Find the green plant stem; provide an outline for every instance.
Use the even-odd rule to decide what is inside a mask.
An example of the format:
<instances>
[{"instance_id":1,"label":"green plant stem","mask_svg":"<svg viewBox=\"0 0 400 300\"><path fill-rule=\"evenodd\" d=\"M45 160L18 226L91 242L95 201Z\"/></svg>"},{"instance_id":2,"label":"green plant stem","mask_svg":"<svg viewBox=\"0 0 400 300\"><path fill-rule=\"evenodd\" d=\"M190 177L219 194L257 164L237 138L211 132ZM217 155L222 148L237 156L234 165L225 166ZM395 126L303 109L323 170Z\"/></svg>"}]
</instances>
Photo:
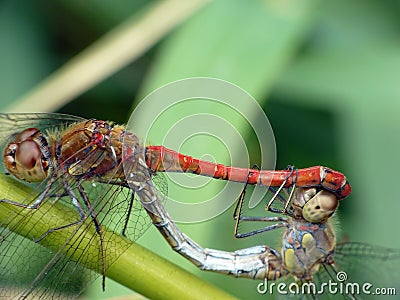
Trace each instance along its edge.
<instances>
[{"instance_id":1,"label":"green plant stem","mask_svg":"<svg viewBox=\"0 0 400 300\"><path fill-rule=\"evenodd\" d=\"M156 2L149 5L145 12L141 12L140 16L135 15L106 34L67 63L25 95L15 101L12 106L7 108L7 112L36 111L46 112L55 111L73 99L135 60L177 26L209 2L209 0L194 0L188 1L170 0Z\"/></svg>"},{"instance_id":2,"label":"green plant stem","mask_svg":"<svg viewBox=\"0 0 400 300\"><path fill-rule=\"evenodd\" d=\"M176 299L180 298L193 299L235 299L232 296L176 266L139 245L102 227L104 240L116 247L106 253L106 258L111 261L116 260L106 271L106 275L121 284L151 299ZM66 212L69 208L59 203L52 204L45 201L38 209L47 213L34 213L30 210L6 203L0 203L0 224L6 224L9 229L27 238L34 239L62 221L68 221L68 212ZM90 259L82 259L82 257L97 257L99 250L99 245L89 238L96 234L94 226L84 226L91 224L89 218L79 228L72 226L53 232L47 237L38 242L53 251L61 250L67 240L70 247L64 247L72 259L78 259L85 267L101 273L98 269L99 264ZM24 199L29 195L30 188L7 176L0 174L0 197L16 201ZM75 232L74 238L69 239L73 232ZM29 214L29 218L25 217Z\"/></svg>"}]
</instances>

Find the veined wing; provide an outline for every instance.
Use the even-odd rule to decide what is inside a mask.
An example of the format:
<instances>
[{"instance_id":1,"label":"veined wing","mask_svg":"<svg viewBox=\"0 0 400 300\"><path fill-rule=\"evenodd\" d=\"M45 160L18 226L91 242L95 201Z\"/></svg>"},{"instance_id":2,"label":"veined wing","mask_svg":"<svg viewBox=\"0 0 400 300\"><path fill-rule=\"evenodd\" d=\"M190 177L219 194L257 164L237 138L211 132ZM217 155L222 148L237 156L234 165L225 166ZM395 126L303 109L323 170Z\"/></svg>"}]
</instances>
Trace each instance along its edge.
<instances>
[{"instance_id":1,"label":"veined wing","mask_svg":"<svg viewBox=\"0 0 400 300\"><path fill-rule=\"evenodd\" d=\"M0 125L1 123L0 131L1 137L4 137L7 133L20 131L22 129L33 127L37 127L40 129L45 128L58 127L61 125L65 125L73 123L78 122L84 121L86 119L79 117L65 114L53 113L0 113Z\"/></svg>"},{"instance_id":2,"label":"veined wing","mask_svg":"<svg viewBox=\"0 0 400 300\"><path fill-rule=\"evenodd\" d=\"M371 284L369 290L373 293L372 297L376 297L378 291L374 289L382 289L395 288L397 296L400 292L400 249L395 249L361 243L343 243L337 245L335 260L337 263L339 268L346 273L347 277L345 283L352 282L356 282L360 284Z\"/></svg>"},{"instance_id":3,"label":"veined wing","mask_svg":"<svg viewBox=\"0 0 400 300\"><path fill-rule=\"evenodd\" d=\"M334 258L335 262L335 266L327 265L321 265L319 272L315 274L313 280L318 294L313 298L320 299L374 299L380 295L398 295L400 288L400 275L398 271L400 267L400 250L371 245L362 243L350 243L342 243L337 245Z\"/></svg>"},{"instance_id":4,"label":"veined wing","mask_svg":"<svg viewBox=\"0 0 400 300\"><path fill-rule=\"evenodd\" d=\"M1 203L2 206L16 209L1 219L0 264L4 276L0 276L2 282L0 294L9 297L18 295L22 289L22 295L49 298L64 297L65 290L69 291L68 297L76 296L97 276L106 272L109 267L127 247L128 243L116 245L113 236L113 232L123 233L133 240L140 236L150 225L150 219L142 213L140 203L134 200L134 195L124 182L123 178L110 176L108 180L101 178L97 181L85 181L62 170L57 170L54 176L38 184L30 184L34 190L24 199L9 199L29 206L41 196L44 190L48 189L41 206L37 209L18 208L8 203ZM48 114L32 116L33 122L25 122L23 114L18 114L18 119L14 114L1 116L16 126L6 125L14 129L26 129L26 125L44 128L77 121L74 117L59 117L60 122L53 123ZM92 166L90 162L98 162L102 155L90 148L80 164L86 169L79 169L83 173L91 171ZM14 267L14 262L19 262L21 269ZM86 270L82 265L88 266L96 272ZM49 121L42 121L41 116L45 116ZM82 212L87 216L83 222ZM39 241L44 247L31 240ZM26 274L21 281L21 273ZM16 252L15 248L23 252Z\"/></svg>"},{"instance_id":5,"label":"veined wing","mask_svg":"<svg viewBox=\"0 0 400 300\"><path fill-rule=\"evenodd\" d=\"M14 211L12 206L2 203L1 207L8 206L8 217L2 220L0 231L0 295L10 298L22 292L26 295L51 299L76 297L96 278L103 273L103 256L100 240L100 236L86 208L87 219L80 224L80 216L76 208L72 205L70 197L59 193L63 190L55 189L51 191L53 196L49 196L39 209L28 210L19 208ZM138 201L133 199L133 195L130 189L119 185L112 185L104 183L96 183L95 187L89 182L82 184L89 197L94 197L91 206L99 221L103 235L106 261L105 272L127 248L130 243L121 241L117 245L113 235L125 230L126 236L133 240L139 237L150 225L150 221ZM47 230L65 226L65 228L50 233L38 242L33 241L43 237ZM71 182L70 186L82 203L76 182ZM83 266L89 266L97 272L88 269ZM129 211L131 216L126 218Z\"/></svg>"}]
</instances>

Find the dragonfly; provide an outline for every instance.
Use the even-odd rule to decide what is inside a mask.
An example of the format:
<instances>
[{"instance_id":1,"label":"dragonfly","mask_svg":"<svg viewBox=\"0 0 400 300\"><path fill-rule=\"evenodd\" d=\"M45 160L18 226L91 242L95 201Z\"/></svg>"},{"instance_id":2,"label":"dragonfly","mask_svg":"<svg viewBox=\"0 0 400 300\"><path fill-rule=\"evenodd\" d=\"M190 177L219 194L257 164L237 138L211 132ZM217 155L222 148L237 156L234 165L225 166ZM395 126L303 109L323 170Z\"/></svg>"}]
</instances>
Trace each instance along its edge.
<instances>
[{"instance_id":1,"label":"dragonfly","mask_svg":"<svg viewBox=\"0 0 400 300\"><path fill-rule=\"evenodd\" d=\"M29 197L22 199L1 199L0 204L18 207L21 211L4 217L0 222L0 263L1 281L0 296L18 295L22 297L50 295L53 299L59 295L51 289L56 286L62 291L67 290L72 298L85 288L82 279L73 279L72 273L85 275L83 264L88 264L103 277L103 290L108 267L118 258L109 256L113 239L106 234L107 230L118 232L132 240L136 240L153 221L161 231L163 222L174 224L162 207L162 194L166 192L167 187L158 172L188 172L220 179L275 187L279 189L315 187L331 193L338 199L344 199L350 194L351 188L345 176L339 172L320 166L297 170L292 169L274 171L229 167L200 160L176 152L161 146L145 146L134 133L126 131L124 126L115 125L110 122L60 114L0 114L0 135L4 150L4 161L6 172L34 187ZM62 205L68 207L70 212L64 218L56 220L47 227L39 226L26 229L24 225L27 219L37 220L44 214L51 214L52 209L62 209ZM84 247L94 247L97 252L94 257L85 254L85 248L78 258L72 256L78 251L71 248L71 240L77 240ZM174 225L171 231L166 230L165 236L172 245L183 236ZM52 240L53 233L60 231L70 232L69 238L62 243ZM274 210L273 203L280 197L274 197L266 209L284 214L290 214L290 200L281 211ZM31 249L32 244L45 244L52 251L39 247L33 247L28 258L14 249ZM37 267L27 269L35 259L39 262ZM82 229L91 228L90 234L82 233ZM20 283L21 272L25 274L24 283ZM89 282L97 275L89 272ZM141 202L133 201L136 194ZM143 211L142 206L147 210L148 219ZM24 218L16 218L23 212ZM19 262L21 270L13 262Z\"/></svg>"},{"instance_id":2,"label":"dragonfly","mask_svg":"<svg viewBox=\"0 0 400 300\"><path fill-rule=\"evenodd\" d=\"M339 199L335 194L319 187L298 187L294 184L288 189L268 187L272 199L277 199L286 210L269 208L268 203L265 208L280 215L255 217L242 215L246 186L237 202L233 216L236 221L234 232L236 238L243 238L284 227L281 248L277 250L267 245L260 245L231 252L213 249L204 248L182 232L170 217L157 197L154 187L149 181L143 189L138 190L140 200L146 208L154 224L171 248L202 270L214 272L236 277L253 279L262 281L257 286L258 293L263 294L289 296L304 299L362 299L379 295L397 295L400 289L400 277L398 271L400 264L400 250L361 243L351 242L337 243L332 218L338 207ZM240 222L271 222L274 224L244 233L239 232ZM284 181L280 187L286 186Z\"/></svg>"}]
</instances>

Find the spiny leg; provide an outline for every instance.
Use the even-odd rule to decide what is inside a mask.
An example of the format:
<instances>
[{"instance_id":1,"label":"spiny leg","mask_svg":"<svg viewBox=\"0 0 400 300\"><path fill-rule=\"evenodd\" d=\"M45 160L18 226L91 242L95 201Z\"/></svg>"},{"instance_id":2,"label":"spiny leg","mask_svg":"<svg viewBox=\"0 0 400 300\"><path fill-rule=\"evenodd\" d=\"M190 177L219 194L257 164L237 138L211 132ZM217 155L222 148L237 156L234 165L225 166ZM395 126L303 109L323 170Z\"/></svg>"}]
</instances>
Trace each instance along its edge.
<instances>
[{"instance_id":1,"label":"spiny leg","mask_svg":"<svg viewBox=\"0 0 400 300\"><path fill-rule=\"evenodd\" d=\"M247 181L243 189L235 207L234 214L233 216L236 222L235 223L234 234L235 238L244 238L268 231L283 227L288 227L287 219L283 217L252 217L242 216L241 214L247 186ZM240 221L263 222L278 222L278 223L259 229L244 233L238 233Z\"/></svg>"},{"instance_id":2,"label":"spiny leg","mask_svg":"<svg viewBox=\"0 0 400 300\"><path fill-rule=\"evenodd\" d=\"M29 205L14 201L6 199L1 199L0 202L6 203L20 207L28 209L34 209L34 210L38 209L43 202L45 198L49 196L49 192L52 186L57 179L57 176L52 176L46 185L44 189L37 198L33 204ZM71 197L73 205L76 207L80 215L81 219L75 222L55 228L50 229L45 232L42 236L36 239L33 239L34 242L39 242L45 238L48 234L54 231L66 228L81 223L85 219L85 215L82 208L73 193L68 192L67 194Z\"/></svg>"},{"instance_id":3,"label":"spiny leg","mask_svg":"<svg viewBox=\"0 0 400 300\"><path fill-rule=\"evenodd\" d=\"M126 217L125 223L122 232L122 234L125 238L126 236L126 232L131 214L133 207L135 193L133 190L129 201L129 206L128 211Z\"/></svg>"},{"instance_id":4,"label":"spiny leg","mask_svg":"<svg viewBox=\"0 0 400 300\"><path fill-rule=\"evenodd\" d=\"M52 228L46 231L42 236L37 239L33 240L36 242L39 242L44 239L47 235L53 232L83 223L86 218L86 216L82 207L74 193L66 181L65 180L63 181L64 187L66 192L70 198L73 205L77 210L80 216L80 219L74 222L54 228Z\"/></svg>"},{"instance_id":5,"label":"spiny leg","mask_svg":"<svg viewBox=\"0 0 400 300\"><path fill-rule=\"evenodd\" d=\"M291 171L290 173L284 180L277 190L273 189L274 193L275 192L273 196L267 204L265 209L272 212L277 213L287 214L287 209L291 201L296 185L296 181L297 179L292 182L291 187L291 191L288 198L282 211L276 210L278 209L271 208L271 206L275 200L277 198L281 199L279 195L283 189L286 185L288 181L291 177L294 171L295 170L293 166L288 166L287 169Z\"/></svg>"},{"instance_id":6,"label":"spiny leg","mask_svg":"<svg viewBox=\"0 0 400 300\"><path fill-rule=\"evenodd\" d=\"M0 199L0 202L7 203L16 206L28 209L37 209L41 204L49 192L53 184L57 178L54 176L52 176L49 180L44 189L37 198L33 204L29 205L15 201L6 199Z\"/></svg>"},{"instance_id":7,"label":"spiny leg","mask_svg":"<svg viewBox=\"0 0 400 300\"><path fill-rule=\"evenodd\" d=\"M96 232L97 232L99 236L101 249L102 257L102 276L103 274L102 282L102 286L103 292L105 289L105 285L106 263L106 255L105 250L104 239L101 227L101 225L98 219L97 215L93 209L92 205L84 189L81 185L78 185L78 189L80 194L89 213L96 228Z\"/></svg>"}]
</instances>

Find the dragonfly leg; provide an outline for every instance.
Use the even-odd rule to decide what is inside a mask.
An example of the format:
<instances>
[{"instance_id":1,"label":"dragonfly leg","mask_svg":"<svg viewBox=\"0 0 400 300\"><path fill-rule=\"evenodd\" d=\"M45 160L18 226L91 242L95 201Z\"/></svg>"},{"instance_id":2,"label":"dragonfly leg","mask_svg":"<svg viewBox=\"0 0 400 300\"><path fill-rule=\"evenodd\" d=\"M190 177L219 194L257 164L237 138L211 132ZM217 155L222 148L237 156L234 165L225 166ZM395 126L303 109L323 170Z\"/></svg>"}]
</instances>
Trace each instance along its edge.
<instances>
[{"instance_id":1,"label":"dragonfly leg","mask_svg":"<svg viewBox=\"0 0 400 300\"><path fill-rule=\"evenodd\" d=\"M271 207L276 198L281 199L279 196L281 192L286 186L289 180L292 176L295 170L293 166L288 166L287 168L290 172L289 174L284 180L277 190L273 189L275 192L273 196L270 200L265 209L268 211L285 214L287 213L287 209L291 201L295 187L296 180L290 185L292 185L292 189L289 195L288 199L286 199L285 206L283 210L282 211L276 210L272 208Z\"/></svg>"},{"instance_id":2,"label":"dragonfly leg","mask_svg":"<svg viewBox=\"0 0 400 300\"><path fill-rule=\"evenodd\" d=\"M129 202L129 206L128 211L126 215L126 218L124 226L122 232L122 234L125 238L126 236L126 232L131 214L133 208L134 198L135 193L133 191L132 193Z\"/></svg>"},{"instance_id":3,"label":"dragonfly leg","mask_svg":"<svg viewBox=\"0 0 400 300\"><path fill-rule=\"evenodd\" d=\"M283 205L286 205L289 194L287 193L286 188L284 191L285 197L280 193L277 192L277 188L271 186L268 188L271 193L273 193L273 195L277 195L274 197L278 198Z\"/></svg>"},{"instance_id":4,"label":"dragonfly leg","mask_svg":"<svg viewBox=\"0 0 400 300\"><path fill-rule=\"evenodd\" d=\"M99 236L102 255L102 276L103 274L102 283L102 288L104 292L105 290L105 285L106 263L106 255L105 250L104 239L102 230L101 225L90 201L84 189L81 185L78 185L78 189L80 194L89 213L96 228L96 232L97 232Z\"/></svg>"},{"instance_id":5,"label":"dragonfly leg","mask_svg":"<svg viewBox=\"0 0 400 300\"><path fill-rule=\"evenodd\" d=\"M268 231L274 230L278 228L287 227L288 227L288 223L286 222L281 222L268 226L264 227L259 229L244 233L238 233L238 228L235 228L235 238L244 238L248 237L261 233ZM258 218L248 219L248 220L244 218L242 221L256 221L256 222L260 221L275 222L275 220L267 220L262 218Z\"/></svg>"},{"instance_id":6,"label":"dragonfly leg","mask_svg":"<svg viewBox=\"0 0 400 300\"><path fill-rule=\"evenodd\" d=\"M67 193L71 199L72 204L75 206L80 216L80 219L74 222L47 230L42 236L37 239L33 240L36 242L39 242L49 235L50 233L70 227L81 223L86 219L86 216L82 207L74 193L70 188L68 184L65 183L65 189Z\"/></svg>"},{"instance_id":7,"label":"dragonfly leg","mask_svg":"<svg viewBox=\"0 0 400 300\"><path fill-rule=\"evenodd\" d=\"M293 196L296 186L293 184L291 188L291 190L286 203L282 212L282 213L286 214L287 212L287 208L288 208Z\"/></svg>"},{"instance_id":8,"label":"dragonfly leg","mask_svg":"<svg viewBox=\"0 0 400 300\"><path fill-rule=\"evenodd\" d=\"M41 241L49 235L50 233L67 228L81 223L83 222L82 220L78 220L78 221L61 226L54 228L52 228L48 230L40 237L36 239L33 239L34 242L37 243Z\"/></svg>"},{"instance_id":9,"label":"dragonfly leg","mask_svg":"<svg viewBox=\"0 0 400 300\"><path fill-rule=\"evenodd\" d=\"M0 202L7 203L16 206L28 209L37 209L41 204L47 195L48 195L49 191L51 188L56 179L54 176L50 178L44 189L37 198L34 203L29 205L15 201L7 199L0 199Z\"/></svg>"},{"instance_id":10,"label":"dragonfly leg","mask_svg":"<svg viewBox=\"0 0 400 300\"><path fill-rule=\"evenodd\" d=\"M129 221L133 207L135 198L135 194L133 190L132 193L130 197L128 211L126 214L126 218L124 226L121 233L124 237L126 237L126 233ZM127 182L109 181L105 181L99 180L99 182L107 184L110 184L123 187L129 188L129 186L125 183Z\"/></svg>"},{"instance_id":11,"label":"dragonfly leg","mask_svg":"<svg viewBox=\"0 0 400 300\"><path fill-rule=\"evenodd\" d=\"M96 214L90 201L83 187L79 183L77 188L86 207L89 213L96 228L96 232L97 232L99 236L102 255L102 271L103 275L102 286L103 290L105 290L105 283L106 261L106 256L105 251L104 240L102 231L101 226ZM42 240L49 234L52 232L83 223L86 219L86 215L82 207L74 193L68 184L64 182L65 189L72 201L72 203L76 208L80 216L80 220L58 227L47 230L39 239L35 240L36 243Z\"/></svg>"},{"instance_id":12,"label":"dragonfly leg","mask_svg":"<svg viewBox=\"0 0 400 300\"><path fill-rule=\"evenodd\" d=\"M283 227L288 227L287 219L283 217L252 217L242 216L241 211L242 213L243 204L245 196L247 185L247 181L236 204L233 217L235 221L234 234L235 238L244 238L268 231ZM278 223L259 229L244 233L239 233L239 225L241 221L262 222L278 222Z\"/></svg>"}]
</instances>

